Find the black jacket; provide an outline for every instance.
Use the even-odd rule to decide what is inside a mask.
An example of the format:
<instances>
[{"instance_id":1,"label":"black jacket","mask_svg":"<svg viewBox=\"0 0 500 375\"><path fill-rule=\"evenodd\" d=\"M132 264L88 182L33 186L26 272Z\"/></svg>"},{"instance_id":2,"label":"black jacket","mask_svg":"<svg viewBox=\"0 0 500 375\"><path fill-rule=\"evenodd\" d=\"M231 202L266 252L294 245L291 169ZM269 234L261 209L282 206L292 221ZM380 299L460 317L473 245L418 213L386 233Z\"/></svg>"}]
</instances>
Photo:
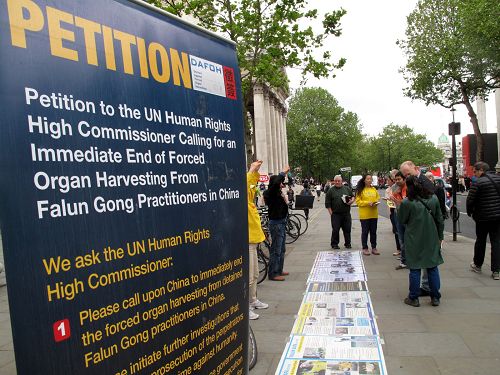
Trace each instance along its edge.
<instances>
[{"instance_id":1,"label":"black jacket","mask_svg":"<svg viewBox=\"0 0 500 375\"><path fill-rule=\"evenodd\" d=\"M500 196L497 190L500 190L500 175L489 173L487 174L493 181L484 175L480 176L474 184L472 185L467 198L466 203L467 215L472 216L475 221L487 221L500 220Z\"/></svg>"},{"instance_id":2,"label":"black jacket","mask_svg":"<svg viewBox=\"0 0 500 375\"><path fill-rule=\"evenodd\" d=\"M437 186L436 186L434 194L437 196L439 203L441 211L443 218L445 218L447 217L447 213L445 201L445 192L443 187Z\"/></svg>"},{"instance_id":3,"label":"black jacket","mask_svg":"<svg viewBox=\"0 0 500 375\"><path fill-rule=\"evenodd\" d=\"M281 188L281 183L284 183L285 178L283 174L280 173L279 175L275 175L271 176L269 186L267 190L263 194L265 203L268 207L268 215L270 220L278 220L286 218L288 213L288 206L285 201L283 195Z\"/></svg>"}]
</instances>

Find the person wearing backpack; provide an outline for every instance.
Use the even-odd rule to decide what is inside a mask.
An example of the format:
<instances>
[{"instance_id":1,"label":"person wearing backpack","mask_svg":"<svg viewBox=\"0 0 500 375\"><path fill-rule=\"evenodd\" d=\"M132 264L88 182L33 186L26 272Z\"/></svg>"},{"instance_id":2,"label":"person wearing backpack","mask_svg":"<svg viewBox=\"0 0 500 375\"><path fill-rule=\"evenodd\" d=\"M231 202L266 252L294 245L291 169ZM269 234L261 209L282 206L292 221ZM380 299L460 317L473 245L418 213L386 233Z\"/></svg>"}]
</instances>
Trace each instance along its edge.
<instances>
[{"instance_id":1,"label":"person wearing backpack","mask_svg":"<svg viewBox=\"0 0 500 375\"><path fill-rule=\"evenodd\" d=\"M499 270L500 272L500 175L486 172L490 169L488 164L484 162L478 162L474 164L474 174L478 180L472 185L467 197L466 203L467 215L472 217L476 223L476 241L474 247L474 254L473 261L470 265L470 270L477 273L481 273L481 268L485 259L486 245L486 241L489 234L491 246L491 277L495 280L500 280Z\"/></svg>"}]
</instances>

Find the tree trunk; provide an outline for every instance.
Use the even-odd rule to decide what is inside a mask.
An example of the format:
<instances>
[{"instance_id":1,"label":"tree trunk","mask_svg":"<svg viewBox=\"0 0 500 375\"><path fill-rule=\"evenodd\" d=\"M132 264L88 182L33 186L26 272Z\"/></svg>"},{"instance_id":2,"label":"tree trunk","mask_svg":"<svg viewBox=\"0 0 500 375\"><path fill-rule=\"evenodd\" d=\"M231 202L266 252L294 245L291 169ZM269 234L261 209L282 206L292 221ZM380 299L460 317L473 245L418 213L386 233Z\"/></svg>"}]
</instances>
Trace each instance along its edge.
<instances>
[{"instance_id":1,"label":"tree trunk","mask_svg":"<svg viewBox=\"0 0 500 375\"><path fill-rule=\"evenodd\" d=\"M476 137L477 148L476 151L476 162L480 161L484 161L484 142L482 134L479 128L477 116L471 104L468 96L466 92L462 89L463 98L463 102L467 109L470 120L473 127L474 133Z\"/></svg>"}]
</instances>

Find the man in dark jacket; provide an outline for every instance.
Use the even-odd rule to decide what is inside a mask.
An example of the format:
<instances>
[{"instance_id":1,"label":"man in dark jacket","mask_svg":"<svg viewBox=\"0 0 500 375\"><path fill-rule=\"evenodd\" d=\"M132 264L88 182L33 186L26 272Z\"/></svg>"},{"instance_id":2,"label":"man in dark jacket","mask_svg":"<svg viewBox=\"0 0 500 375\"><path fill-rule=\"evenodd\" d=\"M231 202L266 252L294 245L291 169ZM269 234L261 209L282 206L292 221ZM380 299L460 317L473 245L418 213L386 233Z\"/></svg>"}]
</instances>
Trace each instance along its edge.
<instances>
[{"instance_id":1,"label":"man in dark jacket","mask_svg":"<svg viewBox=\"0 0 500 375\"><path fill-rule=\"evenodd\" d=\"M492 173L486 173L490 169L488 164L484 162L477 162L474 166L474 174L477 178L477 182L472 185L466 201L467 215L472 217L476 223L476 240L474 248L474 255L473 262L469 265L472 272L480 273L485 256L487 235L490 235L491 249L491 265L492 277L495 281L500 279L499 273L500 269L500 176Z\"/></svg>"},{"instance_id":2,"label":"man in dark jacket","mask_svg":"<svg viewBox=\"0 0 500 375\"><path fill-rule=\"evenodd\" d=\"M342 228L345 248L350 249L351 247L351 233L352 221L350 213L351 204L354 202L354 195L350 187L343 185L341 175L336 175L333 180L333 186L328 191L325 198L325 206L331 216L332 233L331 238L331 247L334 249L340 249L338 245L340 240L339 236L340 228Z\"/></svg>"}]
</instances>

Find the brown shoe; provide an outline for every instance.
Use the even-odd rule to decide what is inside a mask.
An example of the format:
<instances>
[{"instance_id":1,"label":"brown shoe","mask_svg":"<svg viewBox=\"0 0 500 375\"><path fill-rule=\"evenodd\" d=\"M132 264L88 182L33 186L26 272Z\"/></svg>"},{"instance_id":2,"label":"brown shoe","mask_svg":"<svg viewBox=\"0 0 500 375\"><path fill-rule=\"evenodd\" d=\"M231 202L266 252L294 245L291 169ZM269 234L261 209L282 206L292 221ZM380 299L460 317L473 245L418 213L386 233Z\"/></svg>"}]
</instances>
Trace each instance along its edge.
<instances>
[{"instance_id":1,"label":"brown shoe","mask_svg":"<svg viewBox=\"0 0 500 375\"><path fill-rule=\"evenodd\" d=\"M273 276L275 277L270 277L269 280L276 281L285 281L285 277L281 276Z\"/></svg>"},{"instance_id":2,"label":"brown shoe","mask_svg":"<svg viewBox=\"0 0 500 375\"><path fill-rule=\"evenodd\" d=\"M372 249L372 254L376 255L380 255L380 252L376 249Z\"/></svg>"},{"instance_id":3,"label":"brown shoe","mask_svg":"<svg viewBox=\"0 0 500 375\"><path fill-rule=\"evenodd\" d=\"M363 249L363 253L366 257L367 256L371 255L369 250L367 249Z\"/></svg>"},{"instance_id":4,"label":"brown shoe","mask_svg":"<svg viewBox=\"0 0 500 375\"><path fill-rule=\"evenodd\" d=\"M284 276L288 276L289 274L289 272L284 271L279 275Z\"/></svg>"}]
</instances>

